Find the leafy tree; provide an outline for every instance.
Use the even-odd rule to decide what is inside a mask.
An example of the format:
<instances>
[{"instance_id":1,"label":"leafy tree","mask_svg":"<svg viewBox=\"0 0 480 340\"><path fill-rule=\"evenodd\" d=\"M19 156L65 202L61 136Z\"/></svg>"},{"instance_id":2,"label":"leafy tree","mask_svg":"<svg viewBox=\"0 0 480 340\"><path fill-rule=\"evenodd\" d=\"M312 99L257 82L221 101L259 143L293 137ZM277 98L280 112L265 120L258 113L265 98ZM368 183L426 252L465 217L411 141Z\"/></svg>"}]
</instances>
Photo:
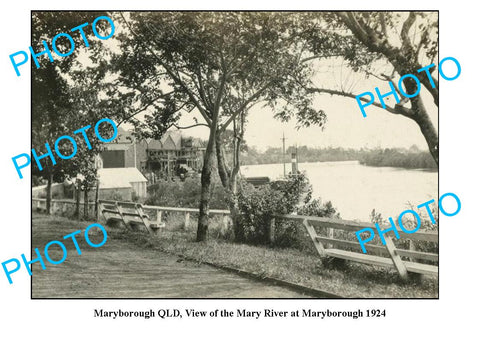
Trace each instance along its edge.
<instances>
[{"instance_id":1,"label":"leafy tree","mask_svg":"<svg viewBox=\"0 0 480 340\"><path fill-rule=\"evenodd\" d=\"M313 54L308 61L320 58L342 58L353 71L387 82L391 81L401 98L400 102L393 106L387 106L385 112L406 117L414 121L420 129L428 145L429 150L438 166L438 134L425 107L422 97L427 92L432 96L434 104L438 107L438 84L437 67L428 68L429 75L418 70L433 63L438 64L438 14L433 12L336 12L313 15L305 32L305 37L309 43L309 48ZM410 98L401 95L396 84L398 79L405 74L413 74L418 77L423 88L420 95ZM355 99L356 95L349 91L343 88L324 88L312 87L311 90L317 93L342 96ZM410 95L417 92L417 83L411 78L406 78L404 82L405 92ZM383 108L380 103L372 104ZM433 80L433 86L429 79L430 75Z\"/></svg>"},{"instance_id":2,"label":"leafy tree","mask_svg":"<svg viewBox=\"0 0 480 340\"><path fill-rule=\"evenodd\" d=\"M32 68L32 148L36 149L37 156L46 152L45 144L47 141L53 150L53 145L52 141L66 132L65 121L61 118L65 117L70 106L65 82L50 64L36 73ZM37 176L42 177L47 180L46 212L50 214L51 200L51 186L55 176L56 179L61 179L64 175L63 163L61 160L55 167L45 159L41 161L42 170L35 164L32 156L32 176Z\"/></svg>"},{"instance_id":3,"label":"leafy tree","mask_svg":"<svg viewBox=\"0 0 480 340\"><path fill-rule=\"evenodd\" d=\"M93 91L92 87L82 88L81 83L74 85L70 83L67 74L71 74L80 67L76 58L82 49L83 39L78 32L78 36L72 35L75 42L75 48L72 54L66 57L55 57L54 63L44 59L39 60L40 66L38 70L32 62L32 145L39 155L45 152L44 145L47 141L53 150L53 144L56 139L64 134L73 136L73 131L88 124L93 124L97 121L96 117L78 111L87 90ZM46 48L41 44L44 39L52 50L50 40L59 33L67 32L85 22L91 23L97 17L106 13L100 12L65 12L60 15L56 12L32 12L32 48L39 53ZM85 162L85 158L81 155L83 151L79 147L77 157L69 160L62 160L55 156L57 164L53 165L51 161L46 159L41 161L43 170L32 164L32 175L44 177L47 181L47 213L50 213L51 197L51 185L53 181L62 181L66 178L74 176L86 168L80 166L79 159ZM70 50L70 43L68 39L57 39L56 44L57 49L64 53ZM89 39L89 49L93 56L101 48L101 42L96 39ZM71 144L63 143L59 146L64 155L71 154L72 150ZM100 21L96 28L102 35L105 30L109 29L105 23ZM87 25L84 29L87 38L92 36L91 27ZM95 139L91 139L94 152L97 146ZM76 144L81 145L85 143L79 138ZM83 165L88 167L87 162Z\"/></svg>"},{"instance_id":4,"label":"leafy tree","mask_svg":"<svg viewBox=\"0 0 480 340\"><path fill-rule=\"evenodd\" d=\"M204 125L209 128L209 137L206 149L201 179L202 185L197 240L205 240L207 233L211 179L216 157L222 184L231 192L232 202L235 202L235 189L238 172L229 170L222 156L223 141L222 135L233 122L239 122L252 106L262 102L284 113L296 114L305 120L322 125L325 117L323 112L311 108L312 96L301 81L312 75L308 65L300 63L300 55L303 51L295 29L301 19L300 15L288 13L205 13L201 12L155 13L136 12L118 16L126 23L126 32L118 36L122 53L115 61L115 71L119 73L116 85L123 89L117 96L120 102L128 100L133 108L125 112L124 119L134 122L136 126L154 136L159 136L172 126L176 125L181 115L196 110L203 120L193 126ZM147 109L151 110L144 123L133 117ZM233 217L236 206L232 205Z\"/></svg>"}]
</instances>

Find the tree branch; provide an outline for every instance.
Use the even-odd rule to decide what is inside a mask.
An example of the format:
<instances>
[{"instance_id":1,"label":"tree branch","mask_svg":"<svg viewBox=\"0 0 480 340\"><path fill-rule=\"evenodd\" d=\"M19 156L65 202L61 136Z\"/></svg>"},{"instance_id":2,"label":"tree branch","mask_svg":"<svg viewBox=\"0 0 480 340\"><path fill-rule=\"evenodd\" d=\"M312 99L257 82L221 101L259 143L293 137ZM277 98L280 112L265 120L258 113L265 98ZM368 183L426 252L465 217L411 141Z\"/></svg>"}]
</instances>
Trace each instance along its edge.
<instances>
[{"instance_id":1,"label":"tree branch","mask_svg":"<svg viewBox=\"0 0 480 340\"><path fill-rule=\"evenodd\" d=\"M401 35L403 44L406 46L405 50L394 47L390 43L385 37L379 37L377 33L365 24L363 25L356 20L354 14L350 12L341 12L337 14L341 20L359 41L367 47L370 51L382 54L393 66L400 75L410 73L422 68L415 56L415 51L411 48L411 44L408 33L415 20L416 14L411 12L402 27ZM418 78L425 87L431 94L437 107L438 105L439 96L438 91L438 85L435 84L435 89L431 84L427 76L422 72L417 74ZM406 44L410 44L409 48ZM406 49L408 53L404 53Z\"/></svg>"},{"instance_id":2,"label":"tree branch","mask_svg":"<svg viewBox=\"0 0 480 340\"><path fill-rule=\"evenodd\" d=\"M227 121L220 126L219 131L222 132L226 129L231 122L249 105L249 103L253 101L260 96L262 92L266 90L270 85L271 81L265 85L250 96L250 97L246 99L242 105L233 113L231 115L227 120Z\"/></svg>"},{"instance_id":3,"label":"tree branch","mask_svg":"<svg viewBox=\"0 0 480 340\"><path fill-rule=\"evenodd\" d=\"M196 123L198 124L194 124L189 126L184 126L184 127L176 125L177 124L173 124L171 125L178 129L187 129L195 127L202 126L209 127L209 125L202 123Z\"/></svg>"},{"instance_id":4,"label":"tree branch","mask_svg":"<svg viewBox=\"0 0 480 340\"><path fill-rule=\"evenodd\" d=\"M388 106L387 105L385 109L381 104L373 102L372 105L383 109L393 114L399 114L411 118L415 113L410 109L398 104L396 104L394 108ZM356 95L346 92L327 89L317 88L308 88L308 91L312 92L323 93L340 96L347 97L354 99L356 99ZM364 102L370 102L363 97L359 99Z\"/></svg>"},{"instance_id":5,"label":"tree branch","mask_svg":"<svg viewBox=\"0 0 480 340\"><path fill-rule=\"evenodd\" d=\"M414 56L414 50L409 37L409 32L416 19L416 15L414 12L410 12L408 17L405 21L402 26L401 33L402 44L402 48L407 51L410 55Z\"/></svg>"},{"instance_id":6,"label":"tree branch","mask_svg":"<svg viewBox=\"0 0 480 340\"><path fill-rule=\"evenodd\" d=\"M212 109L212 103L209 98L206 94L205 89L202 78L200 67L199 68L196 74L198 79L199 89L199 91L200 95L206 106L210 108L211 111Z\"/></svg>"},{"instance_id":7,"label":"tree branch","mask_svg":"<svg viewBox=\"0 0 480 340\"><path fill-rule=\"evenodd\" d=\"M173 79L179 85L185 90L192 101L196 106L207 123L211 125L212 121L208 116L204 108L200 104L195 96L185 83L184 83L182 79L177 76L170 67L165 64L161 58L157 56L157 55L149 45L145 44L143 39L137 34L133 30L130 24L126 20L122 12L119 12L123 20L132 34L138 39L142 42L147 49L152 55L162 66Z\"/></svg>"},{"instance_id":8,"label":"tree branch","mask_svg":"<svg viewBox=\"0 0 480 340\"><path fill-rule=\"evenodd\" d=\"M382 12L380 12L380 20L382 32L386 37L387 35L387 31L386 26L384 13Z\"/></svg>"},{"instance_id":9,"label":"tree branch","mask_svg":"<svg viewBox=\"0 0 480 340\"><path fill-rule=\"evenodd\" d=\"M163 98L169 95L175 91L168 92L170 93L160 95L153 99L148 102L139 109L137 110L132 114L131 114L127 117L122 119L122 121L116 126L120 126L123 123L129 120L135 116L136 115L146 110L149 106L153 104L158 100Z\"/></svg>"}]
</instances>

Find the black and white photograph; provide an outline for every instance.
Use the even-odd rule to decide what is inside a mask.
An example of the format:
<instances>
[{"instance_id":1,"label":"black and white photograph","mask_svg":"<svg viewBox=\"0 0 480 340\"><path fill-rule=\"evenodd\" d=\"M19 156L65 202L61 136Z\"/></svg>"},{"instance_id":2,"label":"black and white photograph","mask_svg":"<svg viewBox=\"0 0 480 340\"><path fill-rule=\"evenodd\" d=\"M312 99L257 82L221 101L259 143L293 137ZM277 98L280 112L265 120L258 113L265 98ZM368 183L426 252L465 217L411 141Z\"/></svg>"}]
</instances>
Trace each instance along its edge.
<instances>
[{"instance_id":1,"label":"black and white photograph","mask_svg":"<svg viewBox=\"0 0 480 340\"><path fill-rule=\"evenodd\" d=\"M171 2L134 1L27 1L2 4L0 63L3 108L0 156L3 179L0 249L1 338L96 339L235 339L357 338L386 339L475 338L477 294L476 250L480 234L477 224L478 130L480 116L476 114L478 45L474 42L478 12L474 3L445 3L407 0L396 4L379 1L323 3L309 0L229 3L215 0Z\"/></svg>"},{"instance_id":2,"label":"black and white photograph","mask_svg":"<svg viewBox=\"0 0 480 340\"><path fill-rule=\"evenodd\" d=\"M64 240L43 250L48 263L33 265L32 298L438 298L438 176L439 154L438 127L438 11L400 11L220 12L110 11L102 12L32 11L32 50L47 50L32 63L32 227L32 248L40 249L51 240ZM67 238L63 237L79 229L88 231ZM44 37L55 37L45 45Z\"/></svg>"}]
</instances>

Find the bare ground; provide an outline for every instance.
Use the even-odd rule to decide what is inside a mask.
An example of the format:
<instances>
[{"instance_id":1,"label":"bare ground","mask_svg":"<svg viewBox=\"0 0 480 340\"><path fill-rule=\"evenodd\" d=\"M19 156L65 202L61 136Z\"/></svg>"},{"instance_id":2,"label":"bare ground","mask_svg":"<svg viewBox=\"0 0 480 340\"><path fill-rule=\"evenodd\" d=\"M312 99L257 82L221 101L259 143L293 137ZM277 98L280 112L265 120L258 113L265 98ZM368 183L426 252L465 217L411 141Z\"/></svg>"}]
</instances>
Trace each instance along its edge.
<instances>
[{"instance_id":1,"label":"bare ground","mask_svg":"<svg viewBox=\"0 0 480 340\"><path fill-rule=\"evenodd\" d=\"M156 250L141 248L130 242L119 239L108 238L106 244L99 248L91 248L84 240L83 232L90 223L73 221L66 218L48 216L32 213L32 248L38 248L42 255L46 244L55 239L64 243L68 251L67 259L62 264L54 265L46 261L46 270L42 270L40 263L33 264L32 289L32 298L310 298L291 290L251 280L204 265L183 261L177 257ZM79 229L83 231L77 237L82 254L79 256L71 239L63 240L64 236ZM54 260L59 260L62 256L62 250L54 244L49 250L49 255ZM103 239L97 228L90 231L92 242L98 243Z\"/></svg>"}]
</instances>

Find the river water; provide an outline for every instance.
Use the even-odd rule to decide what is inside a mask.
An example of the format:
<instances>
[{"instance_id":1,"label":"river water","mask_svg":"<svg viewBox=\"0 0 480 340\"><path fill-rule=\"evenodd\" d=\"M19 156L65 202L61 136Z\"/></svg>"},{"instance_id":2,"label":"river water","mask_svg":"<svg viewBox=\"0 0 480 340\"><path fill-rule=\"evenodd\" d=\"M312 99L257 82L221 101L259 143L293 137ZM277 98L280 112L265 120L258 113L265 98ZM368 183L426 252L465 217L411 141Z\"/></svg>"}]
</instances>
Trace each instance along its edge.
<instances>
[{"instance_id":1,"label":"river water","mask_svg":"<svg viewBox=\"0 0 480 340\"><path fill-rule=\"evenodd\" d=\"M381 213L384 218L391 216L397 216L406 209L408 203L418 205L430 199L438 200L438 172L387 167L371 167L362 165L355 161L346 161L342 162L331 162L299 163L299 171L305 171L312 185L314 198L320 197L323 203L330 200L340 213L341 218L369 222L372 208ZM247 177L254 176L268 176L272 180L279 178L283 173L283 164L263 164L261 165L249 165L241 167L241 174ZM291 165L287 164L287 174L291 169Z\"/></svg>"}]
</instances>

